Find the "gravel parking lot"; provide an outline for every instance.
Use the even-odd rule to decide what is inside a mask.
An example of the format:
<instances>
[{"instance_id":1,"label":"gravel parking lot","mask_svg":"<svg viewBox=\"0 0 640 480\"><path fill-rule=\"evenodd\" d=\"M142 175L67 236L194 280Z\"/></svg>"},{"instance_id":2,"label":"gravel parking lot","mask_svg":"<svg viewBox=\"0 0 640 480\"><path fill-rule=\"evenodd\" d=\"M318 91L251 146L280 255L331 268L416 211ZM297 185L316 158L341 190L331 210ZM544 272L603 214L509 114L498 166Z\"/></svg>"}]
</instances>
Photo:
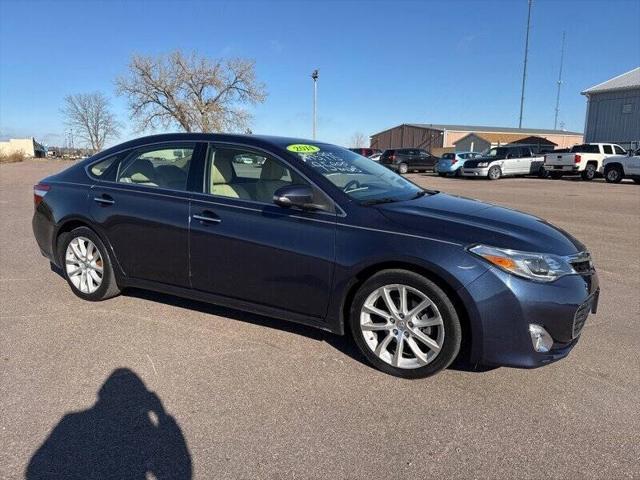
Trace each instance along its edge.
<instances>
[{"instance_id":1,"label":"gravel parking lot","mask_svg":"<svg viewBox=\"0 0 640 480\"><path fill-rule=\"evenodd\" d=\"M452 368L429 380L409 381L386 376L365 364L346 339L294 324L152 293L133 291L96 305L79 300L39 253L31 231L32 184L69 164L62 162L38 160L0 166L0 478L41 478L67 478L55 469L67 462L80 472L97 472L99 478L122 478L122 470L146 478L451 478L640 478L640 186L625 182L617 185L569 180L503 179L496 182L441 178L426 174L408 176L423 186L488 201L536 214L578 236L592 251L600 277L602 291L598 314L589 318L580 343L566 360L538 370L496 369L479 373Z\"/></svg>"}]
</instances>

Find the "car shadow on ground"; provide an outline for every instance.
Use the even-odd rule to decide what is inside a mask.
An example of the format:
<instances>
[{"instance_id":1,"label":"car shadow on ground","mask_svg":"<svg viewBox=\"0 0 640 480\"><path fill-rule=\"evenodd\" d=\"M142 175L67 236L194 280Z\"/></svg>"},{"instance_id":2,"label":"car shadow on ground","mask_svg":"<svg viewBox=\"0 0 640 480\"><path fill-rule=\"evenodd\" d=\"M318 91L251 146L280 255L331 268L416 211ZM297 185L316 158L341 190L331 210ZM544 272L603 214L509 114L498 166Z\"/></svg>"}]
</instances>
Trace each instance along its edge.
<instances>
[{"instance_id":1,"label":"car shadow on ground","mask_svg":"<svg viewBox=\"0 0 640 480\"><path fill-rule=\"evenodd\" d=\"M359 351L348 330L343 336L304 325L279 319L246 312L216 305L157 292L131 288L124 291L123 295L152 301L222 317L284 331L326 343L347 356L369 368L373 368ZM482 372L493 370L495 367L485 367L471 364L465 359L465 355L461 355L448 369L466 372Z\"/></svg>"},{"instance_id":2,"label":"car shadow on ground","mask_svg":"<svg viewBox=\"0 0 640 480\"><path fill-rule=\"evenodd\" d=\"M180 480L192 479L192 460L184 437L176 420L165 411L161 401L155 393L148 390L139 376L130 369L120 368L113 371L99 390L97 402L90 409L66 414L55 427L48 437L33 455L25 471L26 480L98 479L111 478L139 480L168 478Z\"/></svg>"}]
</instances>

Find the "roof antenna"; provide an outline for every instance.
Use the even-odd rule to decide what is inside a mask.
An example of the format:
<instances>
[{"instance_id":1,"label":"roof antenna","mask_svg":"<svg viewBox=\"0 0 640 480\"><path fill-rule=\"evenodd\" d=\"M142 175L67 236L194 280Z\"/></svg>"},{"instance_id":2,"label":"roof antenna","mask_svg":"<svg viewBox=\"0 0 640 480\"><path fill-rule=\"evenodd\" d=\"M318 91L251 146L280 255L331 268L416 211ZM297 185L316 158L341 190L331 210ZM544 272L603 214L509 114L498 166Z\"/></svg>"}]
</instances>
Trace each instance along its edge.
<instances>
[{"instance_id":1,"label":"roof antenna","mask_svg":"<svg viewBox=\"0 0 640 480\"><path fill-rule=\"evenodd\" d=\"M528 56L529 42L530 23L531 15L532 0L528 0L528 10L527 25L525 46L524 61L523 73L522 82L522 88L520 104L519 127L517 128L522 128L523 109L524 103L524 97L526 77Z\"/></svg>"},{"instance_id":2,"label":"roof antenna","mask_svg":"<svg viewBox=\"0 0 640 480\"><path fill-rule=\"evenodd\" d=\"M560 97L562 81L563 62L564 58L565 40L566 31L563 31L561 52L560 63L559 75L557 83L557 94L555 112L554 126L554 130L556 130L558 121L559 109Z\"/></svg>"}]
</instances>

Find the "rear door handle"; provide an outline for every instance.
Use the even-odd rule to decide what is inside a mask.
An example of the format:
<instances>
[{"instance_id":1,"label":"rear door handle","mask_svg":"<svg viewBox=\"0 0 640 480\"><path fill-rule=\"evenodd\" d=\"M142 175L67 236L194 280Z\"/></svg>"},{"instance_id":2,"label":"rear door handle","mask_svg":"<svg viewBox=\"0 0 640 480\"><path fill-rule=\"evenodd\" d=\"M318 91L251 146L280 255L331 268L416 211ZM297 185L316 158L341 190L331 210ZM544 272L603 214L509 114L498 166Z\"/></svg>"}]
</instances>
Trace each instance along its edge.
<instances>
[{"instance_id":1,"label":"rear door handle","mask_svg":"<svg viewBox=\"0 0 640 480\"><path fill-rule=\"evenodd\" d=\"M207 215L203 215L193 214L192 217L193 219L209 223L221 223L222 220L218 217L213 215L213 213L204 211L206 212L202 213Z\"/></svg>"},{"instance_id":2,"label":"rear door handle","mask_svg":"<svg viewBox=\"0 0 640 480\"><path fill-rule=\"evenodd\" d=\"M94 201L100 204L105 205L113 205L115 202L112 198L106 195L104 195L100 197L94 197Z\"/></svg>"}]
</instances>

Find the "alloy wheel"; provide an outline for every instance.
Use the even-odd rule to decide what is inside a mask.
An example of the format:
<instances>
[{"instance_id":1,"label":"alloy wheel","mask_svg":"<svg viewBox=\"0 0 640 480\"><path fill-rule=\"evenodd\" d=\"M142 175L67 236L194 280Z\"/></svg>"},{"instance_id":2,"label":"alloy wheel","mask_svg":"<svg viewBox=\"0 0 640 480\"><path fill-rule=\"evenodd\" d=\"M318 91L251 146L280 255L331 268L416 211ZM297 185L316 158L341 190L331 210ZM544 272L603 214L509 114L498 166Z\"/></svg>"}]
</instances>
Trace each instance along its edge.
<instances>
[{"instance_id":1,"label":"alloy wheel","mask_svg":"<svg viewBox=\"0 0 640 480\"><path fill-rule=\"evenodd\" d=\"M383 361L397 368L410 369L422 367L432 362L439 354L443 346L445 334L442 316L434 302L422 292L410 286L399 284L390 284L376 289L367 297L360 314L360 328L366 343L373 353Z\"/></svg>"},{"instance_id":2,"label":"alloy wheel","mask_svg":"<svg viewBox=\"0 0 640 480\"><path fill-rule=\"evenodd\" d=\"M85 294L92 294L99 288L102 283L103 277L103 260L99 250L95 244L86 237L79 236L72 239L67 247L65 255L66 272L68 277L76 289Z\"/></svg>"}]
</instances>

